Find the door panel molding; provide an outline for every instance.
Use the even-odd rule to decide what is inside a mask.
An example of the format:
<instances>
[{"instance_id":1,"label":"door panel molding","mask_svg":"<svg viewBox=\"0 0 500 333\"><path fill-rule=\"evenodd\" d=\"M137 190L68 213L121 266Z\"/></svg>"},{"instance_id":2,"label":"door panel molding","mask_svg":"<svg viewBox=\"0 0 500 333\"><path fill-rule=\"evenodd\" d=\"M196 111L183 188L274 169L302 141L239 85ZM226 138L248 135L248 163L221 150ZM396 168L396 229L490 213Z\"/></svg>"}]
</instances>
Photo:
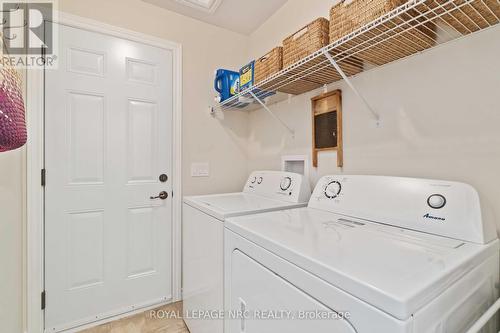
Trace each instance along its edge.
<instances>
[{"instance_id":1,"label":"door panel molding","mask_svg":"<svg viewBox=\"0 0 500 333\"><path fill-rule=\"evenodd\" d=\"M42 70L29 70L27 76L27 92L26 101L29 112L27 114L28 136L27 149L27 171L26 218L27 224L24 248L26 252L26 288L25 292L26 330L31 333L44 333L44 314L41 308L41 294L44 288L44 190L41 184L41 171L44 167L44 75ZM98 21L64 13L57 12L55 22L72 27L108 35L172 51L173 59L173 90L172 173L171 177L173 194L172 206L172 301L181 300L181 230L182 192L181 155L182 139L181 135L182 113L182 46L177 43L103 23ZM114 317L91 325L95 325L118 318Z\"/></svg>"}]
</instances>

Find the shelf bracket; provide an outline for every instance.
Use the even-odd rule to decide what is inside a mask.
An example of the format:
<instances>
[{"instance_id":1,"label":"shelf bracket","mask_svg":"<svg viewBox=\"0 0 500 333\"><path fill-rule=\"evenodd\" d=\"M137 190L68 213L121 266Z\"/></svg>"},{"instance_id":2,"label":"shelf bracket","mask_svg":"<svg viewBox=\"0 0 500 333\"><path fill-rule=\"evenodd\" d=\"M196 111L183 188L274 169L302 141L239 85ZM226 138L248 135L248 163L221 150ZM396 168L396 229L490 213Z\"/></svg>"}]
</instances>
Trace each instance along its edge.
<instances>
[{"instance_id":1,"label":"shelf bracket","mask_svg":"<svg viewBox=\"0 0 500 333\"><path fill-rule=\"evenodd\" d=\"M285 124L285 122L275 115L263 101L255 95L253 91L249 91L249 93L265 110L277 121L294 137L295 135L295 131Z\"/></svg>"},{"instance_id":2,"label":"shelf bracket","mask_svg":"<svg viewBox=\"0 0 500 333\"><path fill-rule=\"evenodd\" d=\"M378 128L379 125L380 127L380 116L371 106L368 102L354 86L351 81L340 67L335 60L327 50L323 49L322 48L322 52L324 56L328 59L331 64L341 76L347 84L356 95L365 105L375 120Z\"/></svg>"}]
</instances>

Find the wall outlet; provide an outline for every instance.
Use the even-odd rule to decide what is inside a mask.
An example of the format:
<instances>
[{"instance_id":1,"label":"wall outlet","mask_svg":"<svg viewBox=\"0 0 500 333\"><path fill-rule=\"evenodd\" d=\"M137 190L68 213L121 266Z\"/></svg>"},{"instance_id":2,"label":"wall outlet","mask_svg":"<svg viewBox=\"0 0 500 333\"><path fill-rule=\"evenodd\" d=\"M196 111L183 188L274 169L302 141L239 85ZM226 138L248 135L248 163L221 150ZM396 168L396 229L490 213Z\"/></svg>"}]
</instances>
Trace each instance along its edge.
<instances>
[{"instance_id":1,"label":"wall outlet","mask_svg":"<svg viewBox=\"0 0 500 333\"><path fill-rule=\"evenodd\" d=\"M210 169L209 164L208 162L202 162L198 163L192 163L191 166L191 176L194 177L209 177L210 173Z\"/></svg>"}]
</instances>

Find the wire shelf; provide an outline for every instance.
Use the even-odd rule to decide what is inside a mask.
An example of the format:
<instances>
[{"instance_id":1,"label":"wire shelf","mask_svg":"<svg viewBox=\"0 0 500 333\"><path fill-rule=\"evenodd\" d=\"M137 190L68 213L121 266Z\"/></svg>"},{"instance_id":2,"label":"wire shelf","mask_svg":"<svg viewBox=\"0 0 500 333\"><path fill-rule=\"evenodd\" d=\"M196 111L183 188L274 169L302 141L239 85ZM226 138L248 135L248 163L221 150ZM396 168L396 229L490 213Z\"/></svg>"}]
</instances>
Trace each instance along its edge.
<instances>
[{"instance_id":1,"label":"wire shelf","mask_svg":"<svg viewBox=\"0 0 500 333\"><path fill-rule=\"evenodd\" d=\"M321 49L254 86L245 90L216 106L215 109L238 109L248 111L263 107L255 100L254 95L269 105L285 99L287 94L298 95L343 79L341 75L332 64L325 53L329 54L348 77L391 62L404 58L466 35L494 26L500 22L500 0L411 0L394 10Z\"/></svg>"}]
</instances>

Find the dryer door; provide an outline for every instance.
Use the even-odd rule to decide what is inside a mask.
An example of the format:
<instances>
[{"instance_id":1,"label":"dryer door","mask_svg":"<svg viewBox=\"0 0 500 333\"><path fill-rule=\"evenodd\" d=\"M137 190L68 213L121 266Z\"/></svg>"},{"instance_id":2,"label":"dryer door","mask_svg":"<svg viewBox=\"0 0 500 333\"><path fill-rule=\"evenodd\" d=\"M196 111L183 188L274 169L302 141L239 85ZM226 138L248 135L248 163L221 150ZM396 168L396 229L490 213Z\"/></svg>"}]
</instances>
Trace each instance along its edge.
<instances>
[{"instance_id":1,"label":"dryer door","mask_svg":"<svg viewBox=\"0 0 500 333\"><path fill-rule=\"evenodd\" d=\"M228 306L230 319L228 323L229 333L274 333L278 332L297 333L304 333L312 330L316 333L354 333L355 331L351 324L337 312L327 307L243 253L237 250L232 253L232 264L230 288L230 302Z\"/></svg>"}]
</instances>

